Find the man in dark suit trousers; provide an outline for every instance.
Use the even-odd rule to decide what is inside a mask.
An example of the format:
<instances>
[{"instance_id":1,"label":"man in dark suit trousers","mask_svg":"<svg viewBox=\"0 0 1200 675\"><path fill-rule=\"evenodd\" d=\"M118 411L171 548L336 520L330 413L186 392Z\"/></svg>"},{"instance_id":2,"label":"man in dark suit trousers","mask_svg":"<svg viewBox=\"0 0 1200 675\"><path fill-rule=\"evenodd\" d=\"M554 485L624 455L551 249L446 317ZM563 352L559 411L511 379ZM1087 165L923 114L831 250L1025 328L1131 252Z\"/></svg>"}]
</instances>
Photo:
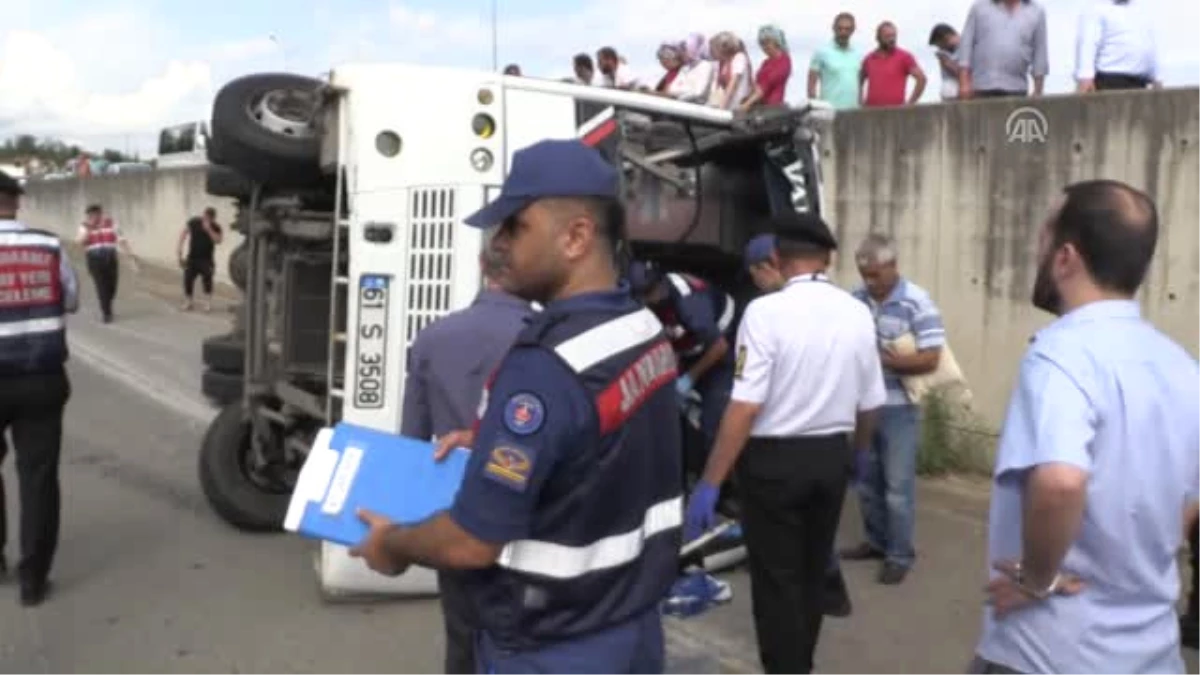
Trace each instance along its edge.
<instances>
[{"instance_id":1,"label":"man in dark suit trousers","mask_svg":"<svg viewBox=\"0 0 1200 675\"><path fill-rule=\"evenodd\" d=\"M501 290L500 279L505 272L502 258L487 246L480 256L481 271L486 284L469 307L445 316L422 329L409 349L402 418L401 434L415 438L428 439L471 427L474 422L485 382L514 342L532 308L529 303ZM445 666L446 674L476 673L473 612L453 572L439 571L439 588L447 638Z\"/></svg>"}]
</instances>

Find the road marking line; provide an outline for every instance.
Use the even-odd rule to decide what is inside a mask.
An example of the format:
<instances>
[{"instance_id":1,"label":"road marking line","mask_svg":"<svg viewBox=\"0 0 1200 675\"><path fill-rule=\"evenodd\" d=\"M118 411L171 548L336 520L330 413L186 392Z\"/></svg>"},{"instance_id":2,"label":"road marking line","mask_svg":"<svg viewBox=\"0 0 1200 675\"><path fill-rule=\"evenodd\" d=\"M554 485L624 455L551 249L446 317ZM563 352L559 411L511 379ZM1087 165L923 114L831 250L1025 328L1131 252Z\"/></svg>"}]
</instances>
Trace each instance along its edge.
<instances>
[{"instance_id":1,"label":"road marking line","mask_svg":"<svg viewBox=\"0 0 1200 675\"><path fill-rule=\"evenodd\" d=\"M176 388L160 385L131 367L117 360L108 358L101 349L94 345L89 344L89 340L78 333L69 333L68 338L71 351L83 357L80 361L85 365L141 393L147 398L167 407L187 419L201 425L207 424L215 414L211 407L193 398L186 396Z\"/></svg>"}]
</instances>

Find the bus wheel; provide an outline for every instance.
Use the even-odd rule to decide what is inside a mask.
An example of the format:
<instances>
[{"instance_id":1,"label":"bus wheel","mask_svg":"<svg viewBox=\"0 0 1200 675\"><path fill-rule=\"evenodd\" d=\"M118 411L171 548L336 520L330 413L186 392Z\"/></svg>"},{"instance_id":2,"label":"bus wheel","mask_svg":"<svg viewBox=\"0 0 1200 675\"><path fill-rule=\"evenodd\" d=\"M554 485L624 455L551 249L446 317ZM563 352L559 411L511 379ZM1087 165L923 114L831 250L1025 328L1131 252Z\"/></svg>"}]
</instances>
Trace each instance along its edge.
<instances>
[{"instance_id":1,"label":"bus wheel","mask_svg":"<svg viewBox=\"0 0 1200 675\"><path fill-rule=\"evenodd\" d=\"M248 201L253 193L253 184L238 172L227 166L210 164L206 173L206 193L211 196L232 198L241 201Z\"/></svg>"},{"instance_id":2,"label":"bus wheel","mask_svg":"<svg viewBox=\"0 0 1200 675\"><path fill-rule=\"evenodd\" d=\"M199 461L199 477L202 490L210 505L221 519L238 529L249 532L276 532L281 530L290 499L292 485L275 479L268 468L256 459L251 436L253 432L251 420L245 415L242 401L237 401L226 405L211 422L201 446Z\"/></svg>"},{"instance_id":3,"label":"bus wheel","mask_svg":"<svg viewBox=\"0 0 1200 675\"><path fill-rule=\"evenodd\" d=\"M202 341L202 361L207 368L227 373L243 373L245 353L246 348L243 336L232 334L211 336Z\"/></svg>"},{"instance_id":4,"label":"bus wheel","mask_svg":"<svg viewBox=\"0 0 1200 675\"><path fill-rule=\"evenodd\" d=\"M249 241L243 240L230 254L228 261L228 274L235 287L244 292L246 288L248 279L249 251Z\"/></svg>"},{"instance_id":5,"label":"bus wheel","mask_svg":"<svg viewBox=\"0 0 1200 675\"><path fill-rule=\"evenodd\" d=\"M275 188L301 188L319 185L325 177L319 167L320 131L318 127L321 81L310 77L288 74L258 74L240 77L226 84L218 93L213 104L211 135L221 161L250 180Z\"/></svg>"}]
</instances>

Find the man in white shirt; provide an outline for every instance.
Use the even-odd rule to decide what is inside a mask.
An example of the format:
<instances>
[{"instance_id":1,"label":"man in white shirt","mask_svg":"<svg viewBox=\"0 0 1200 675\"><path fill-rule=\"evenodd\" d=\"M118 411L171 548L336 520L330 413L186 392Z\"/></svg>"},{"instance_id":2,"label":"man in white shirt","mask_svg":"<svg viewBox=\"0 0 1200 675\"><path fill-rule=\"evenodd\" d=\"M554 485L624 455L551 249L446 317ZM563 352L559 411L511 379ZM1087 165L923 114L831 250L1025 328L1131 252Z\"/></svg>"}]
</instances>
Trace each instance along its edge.
<instances>
[{"instance_id":1,"label":"man in white shirt","mask_svg":"<svg viewBox=\"0 0 1200 675\"><path fill-rule=\"evenodd\" d=\"M823 587L849 477L855 465L855 450L867 449L873 428L873 415L886 399L874 323L867 307L831 282L825 273L837 244L827 225L816 215L791 213L775 219L775 255L786 282L783 288L755 299L748 305L738 331L734 387L703 476L688 501L684 532L685 542L712 525L718 488L736 467L743 526L749 555L753 606L760 657L766 673L807 673L813 670L813 657L823 617Z\"/></svg>"},{"instance_id":2,"label":"man in white shirt","mask_svg":"<svg viewBox=\"0 0 1200 675\"><path fill-rule=\"evenodd\" d=\"M1159 88L1161 84L1158 78L1157 48L1148 7L1140 0L1095 0L1080 14L1076 44L1076 72L1077 88L1080 93L1102 90Z\"/></svg>"},{"instance_id":3,"label":"man in white shirt","mask_svg":"<svg viewBox=\"0 0 1200 675\"><path fill-rule=\"evenodd\" d=\"M619 55L613 47L602 47L597 52L596 64L602 77L601 84L605 87L627 90L644 91L651 91L651 86L640 77Z\"/></svg>"}]
</instances>

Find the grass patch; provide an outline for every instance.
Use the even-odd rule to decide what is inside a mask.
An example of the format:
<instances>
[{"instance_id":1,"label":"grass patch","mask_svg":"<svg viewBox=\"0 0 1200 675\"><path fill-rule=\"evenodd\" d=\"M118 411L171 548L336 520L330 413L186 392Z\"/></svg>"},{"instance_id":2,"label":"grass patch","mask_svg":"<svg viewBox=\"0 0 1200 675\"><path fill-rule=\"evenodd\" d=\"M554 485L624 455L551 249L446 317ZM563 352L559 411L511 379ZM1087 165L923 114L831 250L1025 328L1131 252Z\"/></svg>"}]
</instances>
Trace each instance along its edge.
<instances>
[{"instance_id":1,"label":"grass patch","mask_svg":"<svg viewBox=\"0 0 1200 675\"><path fill-rule=\"evenodd\" d=\"M994 451L997 435L970 406L959 397L944 389L927 394L922 402L922 420L917 461L917 473L924 476L940 476L951 474L989 475L993 465Z\"/></svg>"}]
</instances>

